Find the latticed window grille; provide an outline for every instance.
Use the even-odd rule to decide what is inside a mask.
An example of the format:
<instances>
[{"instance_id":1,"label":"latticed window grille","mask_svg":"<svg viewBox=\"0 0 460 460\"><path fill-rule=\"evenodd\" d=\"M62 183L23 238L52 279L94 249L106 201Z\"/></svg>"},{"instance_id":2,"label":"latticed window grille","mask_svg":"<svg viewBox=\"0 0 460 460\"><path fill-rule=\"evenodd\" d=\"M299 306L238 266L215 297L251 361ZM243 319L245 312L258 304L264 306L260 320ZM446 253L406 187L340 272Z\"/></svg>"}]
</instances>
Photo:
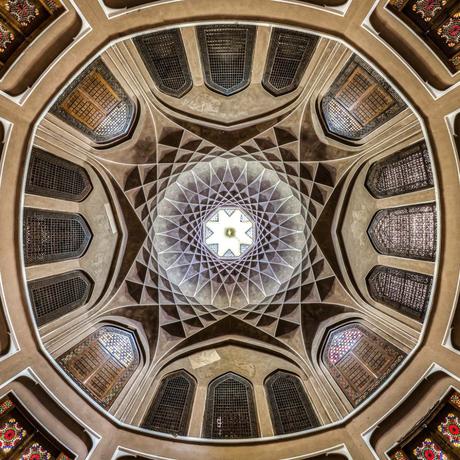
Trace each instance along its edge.
<instances>
[{"instance_id":1,"label":"latticed window grille","mask_svg":"<svg viewBox=\"0 0 460 460\"><path fill-rule=\"evenodd\" d=\"M255 26L245 26L220 24L215 26L201 26L197 28L198 39L199 43L206 84L213 90L227 96L235 93L243 89L249 85L251 74L256 31Z\"/></svg>"},{"instance_id":2,"label":"latticed window grille","mask_svg":"<svg viewBox=\"0 0 460 460\"><path fill-rule=\"evenodd\" d=\"M150 430L180 435L187 435L196 384L195 380L186 372L182 370L173 373L165 377L162 381L159 389L142 423L142 427Z\"/></svg>"},{"instance_id":3,"label":"latticed window grille","mask_svg":"<svg viewBox=\"0 0 460 460\"><path fill-rule=\"evenodd\" d=\"M73 81L60 97L51 109L52 113L85 135L94 142L102 144L113 142L126 136L129 132L133 124L136 112L136 107L114 76L101 59L97 59Z\"/></svg>"},{"instance_id":4,"label":"latticed window grille","mask_svg":"<svg viewBox=\"0 0 460 460\"><path fill-rule=\"evenodd\" d=\"M367 187L374 197L378 198L382 198L415 191L433 187L433 174L428 150L425 142L420 142L374 163L369 170L366 182Z\"/></svg>"},{"instance_id":5,"label":"latticed window grille","mask_svg":"<svg viewBox=\"0 0 460 460\"><path fill-rule=\"evenodd\" d=\"M72 460L77 457L72 453L49 433L42 426L14 394L11 392L0 399L0 458L3 460Z\"/></svg>"},{"instance_id":6,"label":"latticed window grille","mask_svg":"<svg viewBox=\"0 0 460 460\"><path fill-rule=\"evenodd\" d=\"M28 208L24 208L23 235L23 243L24 257L26 265L31 265L47 263L70 259L79 258L84 254L92 238L92 234L84 218L79 214L58 212Z\"/></svg>"},{"instance_id":7,"label":"latticed window grille","mask_svg":"<svg viewBox=\"0 0 460 460\"><path fill-rule=\"evenodd\" d=\"M366 63L361 58L354 56L349 61L342 72L335 81L321 102L321 110L328 131L341 137L352 140L360 140L392 118L406 107L403 101L386 81Z\"/></svg>"},{"instance_id":8,"label":"latticed window grille","mask_svg":"<svg viewBox=\"0 0 460 460\"><path fill-rule=\"evenodd\" d=\"M192 87L192 80L181 34L179 29L175 29L138 36L133 40L151 77L160 90L165 93L175 97L181 97L187 93Z\"/></svg>"},{"instance_id":9,"label":"latticed window grille","mask_svg":"<svg viewBox=\"0 0 460 460\"><path fill-rule=\"evenodd\" d=\"M271 93L277 96L291 92L297 88L302 78L316 47L319 38L309 34L282 29L274 29L272 33L271 39L263 81L263 86Z\"/></svg>"},{"instance_id":10,"label":"latticed window grille","mask_svg":"<svg viewBox=\"0 0 460 460\"><path fill-rule=\"evenodd\" d=\"M429 204L417 205L380 210L376 213L369 227L368 232L370 238L377 251L385 255L403 257L424 260L434 261L436 253L437 227L436 210L436 205L433 203Z\"/></svg>"},{"instance_id":11,"label":"latticed window grille","mask_svg":"<svg viewBox=\"0 0 460 460\"><path fill-rule=\"evenodd\" d=\"M381 337L359 323L349 323L332 331L328 336L322 355L323 361L337 384L354 407L356 406L369 396L393 371L405 356L403 352Z\"/></svg>"},{"instance_id":12,"label":"latticed window grille","mask_svg":"<svg viewBox=\"0 0 460 460\"><path fill-rule=\"evenodd\" d=\"M248 438L258 437L259 435L253 391L251 383L242 377L232 373L228 373L219 377L209 384L207 395L204 428L204 436L208 438L219 439Z\"/></svg>"},{"instance_id":13,"label":"latticed window grille","mask_svg":"<svg viewBox=\"0 0 460 460\"><path fill-rule=\"evenodd\" d=\"M87 274L79 270L52 276L35 280L29 281L28 285L32 307L37 324L40 326L47 323L68 313L85 304L89 299L94 284Z\"/></svg>"},{"instance_id":14,"label":"latticed window grille","mask_svg":"<svg viewBox=\"0 0 460 460\"><path fill-rule=\"evenodd\" d=\"M265 383L267 392L270 411L275 434L283 434L296 432L310 429L319 426L319 423L314 410L309 400L303 385L299 377L289 373L281 371L277 371L268 378Z\"/></svg>"},{"instance_id":15,"label":"latticed window grille","mask_svg":"<svg viewBox=\"0 0 460 460\"><path fill-rule=\"evenodd\" d=\"M80 166L34 147L32 150L26 184L26 192L32 194L73 201L81 201L85 199L91 191L92 187L89 177L84 168Z\"/></svg>"},{"instance_id":16,"label":"latticed window grille","mask_svg":"<svg viewBox=\"0 0 460 460\"><path fill-rule=\"evenodd\" d=\"M79 386L92 396L94 400L106 409L110 407L134 373L140 363L140 354L137 342L133 334L126 330L112 326L103 326L68 351L58 359L58 363L76 382Z\"/></svg>"},{"instance_id":17,"label":"latticed window grille","mask_svg":"<svg viewBox=\"0 0 460 460\"><path fill-rule=\"evenodd\" d=\"M432 276L428 275L385 266L377 266L372 270L367 279L367 283L370 295L375 301L383 303L419 320L423 320L429 303L432 284Z\"/></svg>"}]
</instances>

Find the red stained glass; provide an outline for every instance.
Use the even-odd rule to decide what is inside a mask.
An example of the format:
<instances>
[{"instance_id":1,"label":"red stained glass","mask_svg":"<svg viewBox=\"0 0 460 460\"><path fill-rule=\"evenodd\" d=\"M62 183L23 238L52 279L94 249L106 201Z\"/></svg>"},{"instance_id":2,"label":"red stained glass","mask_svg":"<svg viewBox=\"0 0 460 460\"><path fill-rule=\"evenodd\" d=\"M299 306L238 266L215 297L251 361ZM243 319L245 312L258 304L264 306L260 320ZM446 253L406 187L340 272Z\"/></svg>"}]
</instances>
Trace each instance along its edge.
<instances>
[{"instance_id":1,"label":"red stained glass","mask_svg":"<svg viewBox=\"0 0 460 460\"><path fill-rule=\"evenodd\" d=\"M5 4L5 8L10 14L21 26L26 27L34 21L37 16L39 16L40 12L35 3L29 0L7 0Z\"/></svg>"},{"instance_id":2,"label":"red stained glass","mask_svg":"<svg viewBox=\"0 0 460 460\"><path fill-rule=\"evenodd\" d=\"M449 443L454 447L460 447L460 421L458 417L453 413L449 413L440 424L437 429Z\"/></svg>"},{"instance_id":3,"label":"red stained glass","mask_svg":"<svg viewBox=\"0 0 460 460\"><path fill-rule=\"evenodd\" d=\"M13 417L0 425L0 453L8 453L21 443L27 433L17 421Z\"/></svg>"},{"instance_id":4,"label":"red stained glass","mask_svg":"<svg viewBox=\"0 0 460 460\"><path fill-rule=\"evenodd\" d=\"M33 443L32 445L25 449L21 455L20 460L52 460L52 455L44 448L38 443Z\"/></svg>"},{"instance_id":5,"label":"red stained glass","mask_svg":"<svg viewBox=\"0 0 460 460\"><path fill-rule=\"evenodd\" d=\"M437 32L440 37L445 40L448 47L454 47L460 44L460 11L451 17L447 20L438 28Z\"/></svg>"},{"instance_id":6,"label":"red stained glass","mask_svg":"<svg viewBox=\"0 0 460 460\"><path fill-rule=\"evenodd\" d=\"M440 13L447 2L447 0L417 0L412 6L412 10L419 15L427 22L431 21L438 13Z\"/></svg>"},{"instance_id":7,"label":"red stained glass","mask_svg":"<svg viewBox=\"0 0 460 460\"><path fill-rule=\"evenodd\" d=\"M445 452L441 450L441 448L431 439L427 437L420 445L415 448L413 452L417 460L449 460L449 458Z\"/></svg>"}]
</instances>

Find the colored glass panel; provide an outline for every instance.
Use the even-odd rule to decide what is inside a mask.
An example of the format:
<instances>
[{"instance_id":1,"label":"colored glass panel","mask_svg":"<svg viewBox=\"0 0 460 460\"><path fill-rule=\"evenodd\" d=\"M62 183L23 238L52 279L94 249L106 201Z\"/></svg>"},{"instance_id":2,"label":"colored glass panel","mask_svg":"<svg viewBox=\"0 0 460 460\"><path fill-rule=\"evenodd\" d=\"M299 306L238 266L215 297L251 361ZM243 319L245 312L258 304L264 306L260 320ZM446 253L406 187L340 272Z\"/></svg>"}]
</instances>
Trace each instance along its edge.
<instances>
[{"instance_id":1,"label":"colored glass panel","mask_svg":"<svg viewBox=\"0 0 460 460\"><path fill-rule=\"evenodd\" d=\"M412 9L416 14L420 15L423 20L427 22L431 21L436 15L440 13L447 2L447 0L418 0L412 5Z\"/></svg>"},{"instance_id":2,"label":"colored glass panel","mask_svg":"<svg viewBox=\"0 0 460 460\"><path fill-rule=\"evenodd\" d=\"M3 2L4 9L23 27L27 27L40 15L40 11L37 5L33 2L29 0L7 0Z\"/></svg>"},{"instance_id":3,"label":"colored glass panel","mask_svg":"<svg viewBox=\"0 0 460 460\"><path fill-rule=\"evenodd\" d=\"M335 364L343 358L350 350L354 348L363 335L362 331L356 328L350 328L334 336L329 349L328 358L331 364Z\"/></svg>"},{"instance_id":4,"label":"colored glass panel","mask_svg":"<svg viewBox=\"0 0 460 460\"><path fill-rule=\"evenodd\" d=\"M0 53L5 53L12 44L15 39L15 35L13 31L7 24L2 21L0 21Z\"/></svg>"},{"instance_id":5,"label":"colored glass panel","mask_svg":"<svg viewBox=\"0 0 460 460\"><path fill-rule=\"evenodd\" d=\"M6 412L10 409L14 407L14 403L9 399L6 399L0 403L0 415L4 414Z\"/></svg>"},{"instance_id":6,"label":"colored glass panel","mask_svg":"<svg viewBox=\"0 0 460 460\"><path fill-rule=\"evenodd\" d=\"M5 454L10 452L21 443L27 434L27 433L16 419L12 418L3 422L0 426L0 453L5 453Z\"/></svg>"},{"instance_id":7,"label":"colored glass panel","mask_svg":"<svg viewBox=\"0 0 460 460\"><path fill-rule=\"evenodd\" d=\"M437 33L445 42L448 47L451 48L455 47L460 44L460 12L457 12L449 18L438 28Z\"/></svg>"},{"instance_id":8,"label":"colored glass panel","mask_svg":"<svg viewBox=\"0 0 460 460\"><path fill-rule=\"evenodd\" d=\"M20 460L52 460L53 458L51 454L42 446L38 443L34 443L25 449L20 456Z\"/></svg>"},{"instance_id":9,"label":"colored glass panel","mask_svg":"<svg viewBox=\"0 0 460 460\"><path fill-rule=\"evenodd\" d=\"M460 447L460 421L458 417L453 413L449 413L444 419L438 426L438 430L449 443L452 447Z\"/></svg>"},{"instance_id":10,"label":"colored glass panel","mask_svg":"<svg viewBox=\"0 0 460 460\"><path fill-rule=\"evenodd\" d=\"M450 403L454 405L460 409L460 394L456 392L455 392L450 396L449 401Z\"/></svg>"},{"instance_id":11,"label":"colored glass panel","mask_svg":"<svg viewBox=\"0 0 460 460\"><path fill-rule=\"evenodd\" d=\"M445 452L430 438L426 438L420 445L415 448L413 452L417 460L449 460L449 458Z\"/></svg>"}]
</instances>

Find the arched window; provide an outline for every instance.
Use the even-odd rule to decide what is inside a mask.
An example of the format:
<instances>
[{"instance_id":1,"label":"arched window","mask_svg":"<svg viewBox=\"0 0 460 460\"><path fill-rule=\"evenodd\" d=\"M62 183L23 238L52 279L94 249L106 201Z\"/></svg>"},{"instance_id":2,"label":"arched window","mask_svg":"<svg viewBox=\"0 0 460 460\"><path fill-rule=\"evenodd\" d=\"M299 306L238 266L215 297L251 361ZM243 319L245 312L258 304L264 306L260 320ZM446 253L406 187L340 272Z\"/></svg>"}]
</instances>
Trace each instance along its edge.
<instances>
[{"instance_id":1,"label":"arched window","mask_svg":"<svg viewBox=\"0 0 460 460\"><path fill-rule=\"evenodd\" d=\"M162 380L160 387L142 423L142 427L151 430L180 435L187 435L196 385L195 381L186 371L182 370L168 375Z\"/></svg>"},{"instance_id":2,"label":"arched window","mask_svg":"<svg viewBox=\"0 0 460 460\"><path fill-rule=\"evenodd\" d=\"M233 373L230 372L219 377L209 384L207 395L204 428L204 436L208 438L219 439L246 438L251 438L258 437L259 433L252 385L249 381Z\"/></svg>"},{"instance_id":3,"label":"arched window","mask_svg":"<svg viewBox=\"0 0 460 460\"><path fill-rule=\"evenodd\" d=\"M303 385L299 377L289 373L280 370L268 377L265 383L273 426L276 435L296 432L310 429L318 426L319 423L314 410L308 398Z\"/></svg>"},{"instance_id":4,"label":"arched window","mask_svg":"<svg viewBox=\"0 0 460 460\"><path fill-rule=\"evenodd\" d=\"M310 61L318 41L318 37L309 34L283 29L274 29L272 33L265 71L263 81L263 86L271 93L276 96L288 93L295 90L298 86Z\"/></svg>"},{"instance_id":5,"label":"arched window","mask_svg":"<svg viewBox=\"0 0 460 460\"><path fill-rule=\"evenodd\" d=\"M97 59L70 84L51 109L52 113L82 133L95 143L102 144L110 143L129 135L135 116L136 108L120 84L101 59Z\"/></svg>"},{"instance_id":6,"label":"arched window","mask_svg":"<svg viewBox=\"0 0 460 460\"><path fill-rule=\"evenodd\" d=\"M181 97L187 93L193 86L192 80L181 34L180 29L175 29L138 36L133 40L151 77L160 90L165 93L175 97Z\"/></svg>"},{"instance_id":7,"label":"arched window","mask_svg":"<svg viewBox=\"0 0 460 460\"><path fill-rule=\"evenodd\" d=\"M24 208L23 235L24 257L26 265L42 264L64 260L79 258L86 252L92 238L92 234L85 220L80 214L48 211L38 209Z\"/></svg>"},{"instance_id":8,"label":"arched window","mask_svg":"<svg viewBox=\"0 0 460 460\"><path fill-rule=\"evenodd\" d=\"M434 203L428 204L401 207L381 210L376 213L367 232L374 246L378 252L385 255L410 258L424 260L434 261L436 253L436 207Z\"/></svg>"},{"instance_id":9,"label":"arched window","mask_svg":"<svg viewBox=\"0 0 460 460\"><path fill-rule=\"evenodd\" d=\"M74 380L102 406L108 409L120 393L134 373L140 362L140 355L136 340L132 332L113 326L103 326L68 351L58 359L59 364Z\"/></svg>"},{"instance_id":10,"label":"arched window","mask_svg":"<svg viewBox=\"0 0 460 460\"><path fill-rule=\"evenodd\" d=\"M354 407L356 406L370 395L391 373L403 358L405 354L390 343L359 323L349 323L330 332L327 339L322 355L323 361L337 384Z\"/></svg>"},{"instance_id":11,"label":"arched window","mask_svg":"<svg viewBox=\"0 0 460 460\"><path fill-rule=\"evenodd\" d=\"M324 120L328 131L338 136L352 140L360 140L391 119L406 107L403 101L385 80L358 56L353 56L333 84L321 102L321 108Z\"/></svg>"},{"instance_id":12,"label":"arched window","mask_svg":"<svg viewBox=\"0 0 460 460\"><path fill-rule=\"evenodd\" d=\"M248 86L250 81L256 30L255 26L245 26L226 24L219 24L214 26L201 26L197 28L197 33L205 79L207 86L217 92L227 96L234 94Z\"/></svg>"},{"instance_id":13,"label":"arched window","mask_svg":"<svg viewBox=\"0 0 460 460\"><path fill-rule=\"evenodd\" d=\"M80 166L34 147L32 150L26 184L26 193L79 202L85 199L91 191L92 187L89 177L85 169Z\"/></svg>"},{"instance_id":14,"label":"arched window","mask_svg":"<svg viewBox=\"0 0 460 460\"><path fill-rule=\"evenodd\" d=\"M30 281L28 284L32 306L37 324L40 326L47 323L68 313L85 304L89 299L94 283L87 274L80 270L70 272Z\"/></svg>"},{"instance_id":15,"label":"arched window","mask_svg":"<svg viewBox=\"0 0 460 460\"><path fill-rule=\"evenodd\" d=\"M431 292L432 280L432 276L428 275L385 266L375 266L368 276L367 283L370 295L376 301L392 307L419 320L423 320L428 306Z\"/></svg>"},{"instance_id":16,"label":"arched window","mask_svg":"<svg viewBox=\"0 0 460 460\"><path fill-rule=\"evenodd\" d=\"M433 187L433 175L428 150L425 142L421 142L401 151L397 152L374 163L369 170L366 182L366 186L374 197L379 198L383 198Z\"/></svg>"}]
</instances>

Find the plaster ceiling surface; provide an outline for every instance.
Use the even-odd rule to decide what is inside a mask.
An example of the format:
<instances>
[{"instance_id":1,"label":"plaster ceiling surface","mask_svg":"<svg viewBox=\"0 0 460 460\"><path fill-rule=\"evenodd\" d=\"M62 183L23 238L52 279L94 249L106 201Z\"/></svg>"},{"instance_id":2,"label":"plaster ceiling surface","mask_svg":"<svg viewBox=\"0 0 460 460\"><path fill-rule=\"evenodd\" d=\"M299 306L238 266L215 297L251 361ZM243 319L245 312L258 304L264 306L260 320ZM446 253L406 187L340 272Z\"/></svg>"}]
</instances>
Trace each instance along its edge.
<instances>
[{"instance_id":1,"label":"plaster ceiling surface","mask_svg":"<svg viewBox=\"0 0 460 460\"><path fill-rule=\"evenodd\" d=\"M353 193L357 178L382 145L389 149L385 133L370 138L368 151L365 142L352 145L325 133L317 112L318 100L332 80L332 66L328 53L339 46L331 39L322 36L329 75L319 75L316 92L308 90L309 81L303 81L291 106L287 110L288 98L279 100L265 92L264 99L270 98L271 112L284 111L268 121L266 106L260 111L261 119L251 109L251 122L243 112L239 120L221 113L221 119L232 119L232 129L216 128L189 113L185 122L183 102L168 100L168 110L143 88L141 74L124 75L137 99L139 123L128 140L104 151L87 145L81 150L110 178L112 199L117 205L114 212L122 230L123 243L116 248L117 272L110 275L117 281L106 282L114 290L102 292L98 309L87 313L93 323L123 317L132 329L138 327L147 338L150 379L155 380L164 369L186 356L196 361L195 351L201 347L213 356L211 365L219 361L208 344L215 345L220 338L246 341L269 355L282 355L310 379L320 367L314 357L321 352L320 336L347 319L375 321L374 328L396 328L399 317L384 318L381 311L367 315L368 299L362 294L365 278L356 282L346 264L342 235L337 233L350 202L368 192ZM404 330L395 332L395 342L405 334L409 339L401 346L408 355L422 335L418 326L409 331L408 321L400 321ZM370 244L362 242L366 231L350 236L353 249L377 264L377 255L371 253ZM329 422L343 418L355 408L343 396ZM362 213L355 218L365 223L370 220L376 207L368 196L362 202ZM263 89L259 80L237 95L238 101L244 99L244 91L255 94ZM227 96L212 94L212 98L230 111L231 105ZM117 43L102 55L109 62L122 46ZM357 329L351 347L363 337L362 329ZM395 123L396 138L404 123L402 118ZM345 45L339 44L344 56L353 54ZM209 88L201 88L203 100L209 99ZM330 359L334 364L344 356L337 354ZM322 381L319 377L312 385L320 388ZM415 115L413 124L418 126L419 121ZM409 117L415 113L406 107Z\"/></svg>"}]
</instances>

